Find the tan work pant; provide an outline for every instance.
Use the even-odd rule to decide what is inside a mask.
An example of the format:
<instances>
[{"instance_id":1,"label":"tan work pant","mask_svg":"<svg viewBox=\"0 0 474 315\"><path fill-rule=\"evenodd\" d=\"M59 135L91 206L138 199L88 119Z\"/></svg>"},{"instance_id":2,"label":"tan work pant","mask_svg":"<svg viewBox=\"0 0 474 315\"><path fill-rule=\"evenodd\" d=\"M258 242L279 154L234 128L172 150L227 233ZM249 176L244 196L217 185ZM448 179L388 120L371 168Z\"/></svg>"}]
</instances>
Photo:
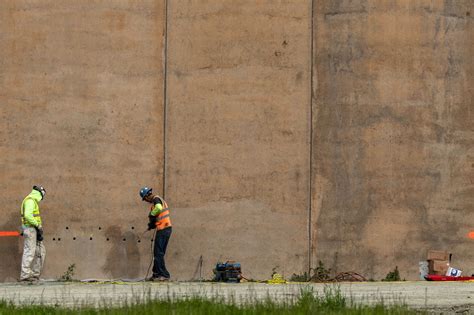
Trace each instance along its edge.
<instances>
[{"instance_id":1,"label":"tan work pant","mask_svg":"<svg viewBox=\"0 0 474 315\"><path fill-rule=\"evenodd\" d=\"M24 249L23 253L21 271L20 280L33 279L39 279L43 266L45 258L46 252L43 242L37 242L37 232L35 228L31 227L25 227L23 231L24 243Z\"/></svg>"}]
</instances>

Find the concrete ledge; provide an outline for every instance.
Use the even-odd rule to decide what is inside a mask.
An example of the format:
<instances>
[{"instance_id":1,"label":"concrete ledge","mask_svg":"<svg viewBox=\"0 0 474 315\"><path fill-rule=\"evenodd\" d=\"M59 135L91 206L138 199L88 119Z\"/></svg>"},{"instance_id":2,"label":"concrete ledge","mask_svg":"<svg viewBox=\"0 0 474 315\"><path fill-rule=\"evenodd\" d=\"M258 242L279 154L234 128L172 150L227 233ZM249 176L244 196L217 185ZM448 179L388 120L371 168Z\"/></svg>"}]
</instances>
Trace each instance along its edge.
<instances>
[{"instance_id":1,"label":"concrete ledge","mask_svg":"<svg viewBox=\"0 0 474 315\"><path fill-rule=\"evenodd\" d=\"M452 311L462 307L469 310L474 308L473 298L474 294L474 284L469 282L455 283L418 282L374 282L360 283L314 284L299 283L291 284L277 284L249 283L235 284L184 282L155 283L145 282L101 283L97 284L79 283L44 282L36 285L27 285L15 283L5 283L0 285L0 300L10 301L17 305L32 304L41 304L70 307L77 306L116 306L145 301L149 299L177 299L195 296L210 298L220 298L238 303L250 303L263 300L269 297L275 301L291 301L297 299L302 290L313 290L314 294L324 295L324 290L340 288L342 294L356 303L373 304L383 301L385 305L396 304L405 304L412 308L434 310Z\"/></svg>"}]
</instances>

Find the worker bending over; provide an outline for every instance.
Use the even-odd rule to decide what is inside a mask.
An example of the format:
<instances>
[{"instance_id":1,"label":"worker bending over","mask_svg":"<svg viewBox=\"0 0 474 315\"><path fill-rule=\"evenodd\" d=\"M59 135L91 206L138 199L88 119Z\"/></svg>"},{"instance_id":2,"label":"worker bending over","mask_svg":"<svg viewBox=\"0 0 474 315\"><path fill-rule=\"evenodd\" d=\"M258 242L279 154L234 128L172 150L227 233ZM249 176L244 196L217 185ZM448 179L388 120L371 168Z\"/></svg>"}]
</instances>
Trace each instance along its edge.
<instances>
[{"instance_id":1,"label":"worker bending over","mask_svg":"<svg viewBox=\"0 0 474 315\"><path fill-rule=\"evenodd\" d=\"M170 275L166 267L164 258L169 240L172 232L172 228L171 223L168 205L161 197L152 193L152 188L145 187L140 190L140 195L143 200L152 204L149 216L148 230L156 229L156 233L154 243L154 255L153 276L147 280L155 281L167 281L170 279Z\"/></svg>"}]
</instances>

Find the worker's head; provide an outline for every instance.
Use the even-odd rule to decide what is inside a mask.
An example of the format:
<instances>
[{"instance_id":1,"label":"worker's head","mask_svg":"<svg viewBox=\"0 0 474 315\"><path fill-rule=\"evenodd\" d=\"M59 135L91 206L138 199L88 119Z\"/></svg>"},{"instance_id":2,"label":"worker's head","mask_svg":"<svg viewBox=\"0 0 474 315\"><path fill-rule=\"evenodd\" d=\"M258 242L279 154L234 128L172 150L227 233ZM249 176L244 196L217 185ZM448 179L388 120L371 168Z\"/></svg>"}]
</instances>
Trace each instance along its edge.
<instances>
[{"instance_id":1,"label":"worker's head","mask_svg":"<svg viewBox=\"0 0 474 315\"><path fill-rule=\"evenodd\" d=\"M142 200L150 202L152 198L152 188L147 187L143 187L140 191L139 193Z\"/></svg>"},{"instance_id":2,"label":"worker's head","mask_svg":"<svg viewBox=\"0 0 474 315\"><path fill-rule=\"evenodd\" d=\"M35 190L39 192L40 192L41 196L42 196L42 200L44 199L46 192L46 190L44 189L45 188L39 185L34 185L33 188L33 190Z\"/></svg>"}]
</instances>

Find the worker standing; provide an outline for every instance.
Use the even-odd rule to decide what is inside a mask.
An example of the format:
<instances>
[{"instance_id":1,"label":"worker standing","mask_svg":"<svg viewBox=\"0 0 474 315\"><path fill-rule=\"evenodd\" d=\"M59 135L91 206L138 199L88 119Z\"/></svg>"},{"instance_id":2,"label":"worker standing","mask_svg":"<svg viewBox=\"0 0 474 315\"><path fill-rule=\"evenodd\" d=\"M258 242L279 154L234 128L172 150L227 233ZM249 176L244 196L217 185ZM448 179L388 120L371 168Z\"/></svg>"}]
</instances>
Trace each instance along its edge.
<instances>
[{"instance_id":1,"label":"worker standing","mask_svg":"<svg viewBox=\"0 0 474 315\"><path fill-rule=\"evenodd\" d=\"M43 233L42 222L40 214L39 202L43 200L46 193L45 189L41 186L34 185L32 191L23 201L21 207L22 230L22 234L24 238L24 246L21 269L20 281L33 282L38 281L43 267L46 253L43 241Z\"/></svg>"},{"instance_id":2,"label":"worker standing","mask_svg":"<svg viewBox=\"0 0 474 315\"><path fill-rule=\"evenodd\" d=\"M140 190L140 195L143 200L152 204L149 216L148 230L156 229L156 232L154 242L154 255L153 276L148 280L155 281L169 281L170 275L166 267L164 258L169 240L172 232L172 229L169 210L167 203L159 196L152 193L152 188L145 187Z\"/></svg>"}]
</instances>

